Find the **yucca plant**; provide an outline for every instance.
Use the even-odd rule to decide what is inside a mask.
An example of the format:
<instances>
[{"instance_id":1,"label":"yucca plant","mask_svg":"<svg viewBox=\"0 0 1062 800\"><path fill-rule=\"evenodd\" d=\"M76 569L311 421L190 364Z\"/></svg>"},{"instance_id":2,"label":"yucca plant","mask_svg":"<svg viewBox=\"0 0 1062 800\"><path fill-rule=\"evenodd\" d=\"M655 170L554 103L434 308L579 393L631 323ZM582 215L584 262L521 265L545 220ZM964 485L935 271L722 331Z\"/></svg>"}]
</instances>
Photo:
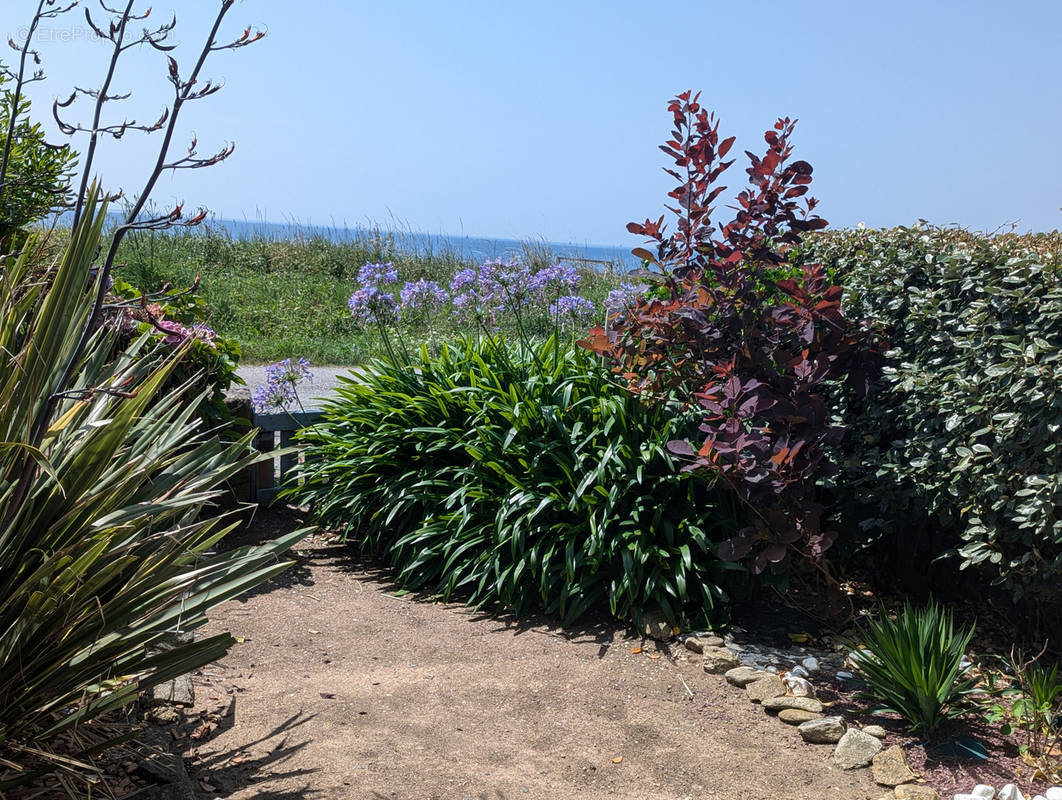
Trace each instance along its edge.
<instances>
[{"instance_id":1,"label":"yucca plant","mask_svg":"<svg viewBox=\"0 0 1062 800\"><path fill-rule=\"evenodd\" d=\"M867 695L875 701L872 711L879 713L895 712L909 723L911 730L929 736L946 720L967 712L966 696L972 692L976 683L973 679L962 679L962 661L974 631L974 625L956 627L952 612L931 600L924 608L915 609L906 601L902 610L893 618L883 608L863 625L857 624L859 642L850 644L854 653L853 660L868 685Z\"/></svg>"},{"instance_id":2,"label":"yucca plant","mask_svg":"<svg viewBox=\"0 0 1062 800\"><path fill-rule=\"evenodd\" d=\"M215 431L204 431L195 412L198 398L184 390L159 392L183 352L164 357L149 349L145 337L114 357L113 336L105 327L94 331L81 357L79 343L93 313L96 290L103 277L91 270L106 212L93 191L61 260L37 283L32 244L0 266L0 697L0 792L52 770L77 771L79 751L51 755L50 740L134 700L139 692L219 658L235 641L224 633L172 648L157 647L170 632L192 630L206 622L205 611L285 569L279 557L301 535L299 531L263 545L216 553L211 548L233 527L206 511L222 481L255 461L247 437L223 444Z\"/></svg>"},{"instance_id":3,"label":"yucca plant","mask_svg":"<svg viewBox=\"0 0 1062 800\"><path fill-rule=\"evenodd\" d=\"M424 348L414 364L383 359L360 368L325 406L325 420L302 433L308 447L301 482L288 496L313 507L318 524L340 528L353 540L391 560L401 583L481 605L499 605L522 613L539 606L569 624L595 604L607 605L619 618L639 618L644 609L657 605L674 624L688 616L716 621L727 610L721 573L727 568L714 554L714 546L736 528L730 509L701 477L679 470L665 447L690 416L663 405L648 405L613 385L606 367L585 350L558 347L552 339L533 351L488 340L471 339L443 346L437 357Z\"/></svg>"}]
</instances>

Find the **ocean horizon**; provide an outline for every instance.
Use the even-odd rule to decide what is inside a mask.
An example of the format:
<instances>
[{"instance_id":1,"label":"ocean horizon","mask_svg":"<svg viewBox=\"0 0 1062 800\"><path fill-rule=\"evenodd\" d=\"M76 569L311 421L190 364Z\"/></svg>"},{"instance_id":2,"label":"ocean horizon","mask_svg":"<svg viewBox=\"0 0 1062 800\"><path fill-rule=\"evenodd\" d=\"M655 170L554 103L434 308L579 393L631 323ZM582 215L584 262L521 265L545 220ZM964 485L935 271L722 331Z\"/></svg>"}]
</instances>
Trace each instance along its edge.
<instances>
[{"instance_id":1,"label":"ocean horizon","mask_svg":"<svg viewBox=\"0 0 1062 800\"><path fill-rule=\"evenodd\" d=\"M295 222L252 221L209 216L198 228L171 230L179 232L212 231L224 233L238 240L268 239L275 240L321 237L337 243L375 236L390 236L399 252L413 256L426 253L454 255L464 261L477 262L498 258L520 258L530 250L536 253L548 249L557 260L581 263L601 269L628 271L640 268L641 262L629 252L637 243L628 248L616 245L547 241L541 238L522 241L513 239L446 234L435 234L377 226L353 227L343 224L324 225ZM115 225L123 218L119 212L110 212Z\"/></svg>"}]
</instances>

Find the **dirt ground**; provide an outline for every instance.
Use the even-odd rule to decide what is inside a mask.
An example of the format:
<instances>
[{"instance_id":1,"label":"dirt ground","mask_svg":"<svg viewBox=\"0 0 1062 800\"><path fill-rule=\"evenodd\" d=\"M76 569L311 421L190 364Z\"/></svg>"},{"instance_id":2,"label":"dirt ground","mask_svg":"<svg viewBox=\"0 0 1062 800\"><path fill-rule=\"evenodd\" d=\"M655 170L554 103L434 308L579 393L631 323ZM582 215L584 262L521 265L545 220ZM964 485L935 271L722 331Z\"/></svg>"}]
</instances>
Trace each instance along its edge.
<instances>
[{"instance_id":1,"label":"dirt ground","mask_svg":"<svg viewBox=\"0 0 1062 800\"><path fill-rule=\"evenodd\" d=\"M564 633L546 619L515 620L475 613L466 607L396 594L385 573L359 562L346 547L318 536L299 545L296 566L270 584L215 611L206 632L231 631L240 641L227 658L195 675L199 727L189 736L188 769L204 796L279 798L590 798L871 800L886 793L872 783L868 770L846 773L831 764L832 747L804 745L795 730L764 714L719 676L706 675L684 649L637 638L605 617ZM272 524L294 524L290 516Z\"/></svg>"}]
</instances>

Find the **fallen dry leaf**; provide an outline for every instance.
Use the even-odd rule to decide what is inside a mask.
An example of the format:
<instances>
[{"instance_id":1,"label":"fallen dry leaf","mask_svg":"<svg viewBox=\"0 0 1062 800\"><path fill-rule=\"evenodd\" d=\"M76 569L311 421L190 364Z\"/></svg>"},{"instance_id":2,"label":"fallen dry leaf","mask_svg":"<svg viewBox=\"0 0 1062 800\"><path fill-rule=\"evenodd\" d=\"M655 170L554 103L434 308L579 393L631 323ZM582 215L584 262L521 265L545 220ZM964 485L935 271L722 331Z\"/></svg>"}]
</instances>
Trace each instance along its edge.
<instances>
[{"instance_id":1,"label":"fallen dry leaf","mask_svg":"<svg viewBox=\"0 0 1062 800\"><path fill-rule=\"evenodd\" d=\"M639 647L635 647L631 648L631 653L634 654L639 654L643 651L642 647L638 646Z\"/></svg>"},{"instance_id":2,"label":"fallen dry leaf","mask_svg":"<svg viewBox=\"0 0 1062 800\"><path fill-rule=\"evenodd\" d=\"M312 629L308 629L308 633L313 634L319 634L322 633L318 630Z\"/></svg>"},{"instance_id":3,"label":"fallen dry leaf","mask_svg":"<svg viewBox=\"0 0 1062 800\"><path fill-rule=\"evenodd\" d=\"M617 764L621 763L623 761L623 757L621 756L617 756L612 759L612 763Z\"/></svg>"},{"instance_id":4,"label":"fallen dry leaf","mask_svg":"<svg viewBox=\"0 0 1062 800\"><path fill-rule=\"evenodd\" d=\"M652 653L654 654L649 654L649 658L652 659L659 659L660 657L661 656L657 653Z\"/></svg>"}]
</instances>

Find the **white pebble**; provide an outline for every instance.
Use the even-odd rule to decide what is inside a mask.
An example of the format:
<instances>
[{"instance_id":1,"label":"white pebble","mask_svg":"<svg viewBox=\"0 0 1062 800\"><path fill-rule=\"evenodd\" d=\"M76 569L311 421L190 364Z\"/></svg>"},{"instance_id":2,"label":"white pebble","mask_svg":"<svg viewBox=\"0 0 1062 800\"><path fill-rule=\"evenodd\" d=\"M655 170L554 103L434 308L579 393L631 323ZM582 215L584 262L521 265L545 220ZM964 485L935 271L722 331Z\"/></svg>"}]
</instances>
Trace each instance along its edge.
<instances>
[{"instance_id":1,"label":"white pebble","mask_svg":"<svg viewBox=\"0 0 1062 800\"><path fill-rule=\"evenodd\" d=\"M778 674L779 670L778 671L777 667L771 666L767 666L766 665L765 670L766 671L773 674Z\"/></svg>"},{"instance_id":2,"label":"white pebble","mask_svg":"<svg viewBox=\"0 0 1062 800\"><path fill-rule=\"evenodd\" d=\"M852 672L842 670L837 672L836 676L839 680L846 681L853 679L854 676Z\"/></svg>"},{"instance_id":3,"label":"white pebble","mask_svg":"<svg viewBox=\"0 0 1062 800\"><path fill-rule=\"evenodd\" d=\"M788 674L793 677L804 678L808 678L809 674L806 669L799 665L792 667Z\"/></svg>"},{"instance_id":4,"label":"white pebble","mask_svg":"<svg viewBox=\"0 0 1062 800\"><path fill-rule=\"evenodd\" d=\"M1023 795L1015 784L1009 783L1001 787L997 796L997 800L1025 800Z\"/></svg>"},{"instance_id":5,"label":"white pebble","mask_svg":"<svg viewBox=\"0 0 1062 800\"><path fill-rule=\"evenodd\" d=\"M792 694L796 697L806 697L815 698L815 689L810 682L803 678L790 675L784 678L784 683Z\"/></svg>"},{"instance_id":6,"label":"white pebble","mask_svg":"<svg viewBox=\"0 0 1062 800\"><path fill-rule=\"evenodd\" d=\"M1046 800L1062 800L1062 786L1054 786L1046 790L1045 795Z\"/></svg>"},{"instance_id":7,"label":"white pebble","mask_svg":"<svg viewBox=\"0 0 1062 800\"><path fill-rule=\"evenodd\" d=\"M995 796L995 789L991 786L983 784L977 784L970 793L972 795L983 800L994 800Z\"/></svg>"},{"instance_id":8,"label":"white pebble","mask_svg":"<svg viewBox=\"0 0 1062 800\"><path fill-rule=\"evenodd\" d=\"M809 656L802 661L801 663L804 669L811 673L817 672L820 668L818 660L814 656Z\"/></svg>"}]
</instances>

